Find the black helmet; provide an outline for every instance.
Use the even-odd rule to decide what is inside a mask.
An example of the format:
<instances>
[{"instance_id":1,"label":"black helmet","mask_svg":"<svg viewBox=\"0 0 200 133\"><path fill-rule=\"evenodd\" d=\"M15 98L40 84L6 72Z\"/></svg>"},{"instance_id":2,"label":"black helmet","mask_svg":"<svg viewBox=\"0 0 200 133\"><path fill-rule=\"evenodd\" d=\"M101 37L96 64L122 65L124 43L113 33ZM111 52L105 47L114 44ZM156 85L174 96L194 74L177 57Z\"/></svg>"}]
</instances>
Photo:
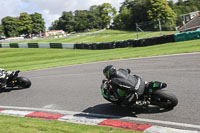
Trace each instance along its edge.
<instances>
[{"instance_id":1,"label":"black helmet","mask_svg":"<svg viewBox=\"0 0 200 133\"><path fill-rule=\"evenodd\" d=\"M116 69L113 65L110 65L106 66L103 70L103 74L104 74L106 78L110 78L110 75L111 77L114 73L115 75Z\"/></svg>"}]
</instances>

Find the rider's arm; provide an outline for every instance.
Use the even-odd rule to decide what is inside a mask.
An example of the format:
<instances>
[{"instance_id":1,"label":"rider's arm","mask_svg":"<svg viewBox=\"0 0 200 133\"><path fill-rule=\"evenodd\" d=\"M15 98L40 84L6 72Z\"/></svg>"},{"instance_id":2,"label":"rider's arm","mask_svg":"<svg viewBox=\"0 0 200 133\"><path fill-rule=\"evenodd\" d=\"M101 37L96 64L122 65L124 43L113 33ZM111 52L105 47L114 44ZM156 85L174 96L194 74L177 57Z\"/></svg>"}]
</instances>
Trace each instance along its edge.
<instances>
[{"instance_id":1,"label":"rider's arm","mask_svg":"<svg viewBox=\"0 0 200 133\"><path fill-rule=\"evenodd\" d=\"M109 101L114 102L112 101L117 101L118 99L118 97L115 90L110 84L111 83L107 83L110 82L108 80L104 80L101 86L101 92L104 98L108 100Z\"/></svg>"}]
</instances>

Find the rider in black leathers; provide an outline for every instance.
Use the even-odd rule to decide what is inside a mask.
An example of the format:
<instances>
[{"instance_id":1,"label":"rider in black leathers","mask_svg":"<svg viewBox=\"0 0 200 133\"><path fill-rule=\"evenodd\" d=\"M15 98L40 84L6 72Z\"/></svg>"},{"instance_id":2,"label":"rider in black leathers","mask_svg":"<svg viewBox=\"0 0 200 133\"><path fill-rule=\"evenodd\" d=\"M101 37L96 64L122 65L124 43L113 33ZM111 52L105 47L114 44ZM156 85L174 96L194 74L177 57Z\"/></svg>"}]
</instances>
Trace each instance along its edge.
<instances>
[{"instance_id":1,"label":"rider in black leathers","mask_svg":"<svg viewBox=\"0 0 200 133\"><path fill-rule=\"evenodd\" d=\"M104 85L105 80L103 80L102 87L101 86L102 92L102 94L107 100L112 102L116 100L116 101L119 100L123 102L119 104L127 105L131 105L135 103L144 92L145 91L145 87L153 87L153 86L155 84L157 84L157 86L154 86L155 87L159 87L164 88L167 86L166 83L159 82L157 81L145 82L142 78L137 75L131 75L130 72L131 72L130 69L125 69L119 68L121 69L116 70L115 66L111 65L109 65L104 68L103 72L105 76L107 81L110 83L111 87L109 87L109 91L107 88L105 84Z\"/></svg>"},{"instance_id":2,"label":"rider in black leathers","mask_svg":"<svg viewBox=\"0 0 200 133\"><path fill-rule=\"evenodd\" d=\"M9 77L12 72L10 71L5 71L5 69L1 68L0 69L0 89L7 87L6 86L6 82L8 81Z\"/></svg>"}]
</instances>

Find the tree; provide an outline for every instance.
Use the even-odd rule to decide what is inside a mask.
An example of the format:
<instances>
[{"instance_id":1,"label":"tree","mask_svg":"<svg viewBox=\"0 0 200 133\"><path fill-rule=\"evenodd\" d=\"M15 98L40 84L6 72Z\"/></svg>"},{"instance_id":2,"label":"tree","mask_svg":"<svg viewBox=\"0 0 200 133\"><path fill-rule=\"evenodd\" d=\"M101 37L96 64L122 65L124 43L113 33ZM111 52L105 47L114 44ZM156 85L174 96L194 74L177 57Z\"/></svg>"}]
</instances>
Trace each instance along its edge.
<instances>
[{"instance_id":1,"label":"tree","mask_svg":"<svg viewBox=\"0 0 200 133\"><path fill-rule=\"evenodd\" d=\"M112 7L112 5L108 3L102 3L104 4L100 5L99 9L100 13L100 16L102 20L102 26L103 28L107 28L110 24L111 23L111 19L116 15L116 9Z\"/></svg>"},{"instance_id":2,"label":"tree","mask_svg":"<svg viewBox=\"0 0 200 133\"><path fill-rule=\"evenodd\" d=\"M4 33L4 29L2 24L0 24L0 39L2 35L3 37Z\"/></svg>"},{"instance_id":3,"label":"tree","mask_svg":"<svg viewBox=\"0 0 200 133\"><path fill-rule=\"evenodd\" d=\"M93 29L94 28L100 29L103 28L102 25L102 20L100 12L100 6L94 5L92 6L91 6L89 10L91 15L92 15L91 20L92 18L93 23L92 21L93 25Z\"/></svg>"},{"instance_id":4,"label":"tree","mask_svg":"<svg viewBox=\"0 0 200 133\"><path fill-rule=\"evenodd\" d=\"M169 0L168 3L168 5L171 6L169 7L173 9L174 5L174 1L173 0Z\"/></svg>"},{"instance_id":5,"label":"tree","mask_svg":"<svg viewBox=\"0 0 200 133\"><path fill-rule=\"evenodd\" d=\"M14 37L19 36L18 27L18 19L13 17L7 16L8 17L4 17L2 20L2 25L4 29L4 35L7 37Z\"/></svg>"},{"instance_id":6,"label":"tree","mask_svg":"<svg viewBox=\"0 0 200 133\"><path fill-rule=\"evenodd\" d=\"M135 30L136 28L136 23L138 23L149 21L147 12L149 8L149 0L126 0L122 5L120 9L120 14L125 14L123 15L122 16L126 15L125 16L127 17L123 17L121 18L122 20L120 21L124 22L126 28L128 29Z\"/></svg>"},{"instance_id":7,"label":"tree","mask_svg":"<svg viewBox=\"0 0 200 133\"><path fill-rule=\"evenodd\" d=\"M179 0L178 2L174 4L173 8L174 12L178 15L177 16L183 15L181 14L186 14L192 12L199 11L200 9L200 4L199 0L186 0L188 1Z\"/></svg>"},{"instance_id":8,"label":"tree","mask_svg":"<svg viewBox=\"0 0 200 133\"><path fill-rule=\"evenodd\" d=\"M75 31L83 31L87 29L88 28L88 24L89 22L87 18L88 12L87 10L76 10L75 13L75 19L76 23L75 27Z\"/></svg>"},{"instance_id":9,"label":"tree","mask_svg":"<svg viewBox=\"0 0 200 133\"><path fill-rule=\"evenodd\" d=\"M96 13L91 11L85 10L76 10L75 13L75 19L76 23L75 27L75 31L84 31L90 29L99 28L100 26L98 25L100 25L98 21L102 22L101 21L99 17L94 14Z\"/></svg>"},{"instance_id":10,"label":"tree","mask_svg":"<svg viewBox=\"0 0 200 133\"><path fill-rule=\"evenodd\" d=\"M100 17L96 16L95 13L94 13L91 11L87 11L87 16L86 14L87 20L87 29L93 29L100 28L100 21L101 23Z\"/></svg>"},{"instance_id":11,"label":"tree","mask_svg":"<svg viewBox=\"0 0 200 133\"><path fill-rule=\"evenodd\" d=\"M57 30L59 20L56 20L52 22L50 27L47 29L52 30Z\"/></svg>"},{"instance_id":12,"label":"tree","mask_svg":"<svg viewBox=\"0 0 200 133\"><path fill-rule=\"evenodd\" d=\"M107 26L111 24L111 21L116 13L116 9L111 6L112 5L108 3L104 3L104 4L98 6L96 5L91 6L89 10L77 10L74 12L63 12L61 17L58 20L54 21L49 29L53 30L54 29L61 29L67 32L78 31L84 31L88 29L101 28L107 28Z\"/></svg>"},{"instance_id":13,"label":"tree","mask_svg":"<svg viewBox=\"0 0 200 133\"><path fill-rule=\"evenodd\" d=\"M66 32L70 32L74 31L74 27L76 23L75 20L74 16L72 11L68 12L64 11L63 13L62 11L62 16L57 20L56 20L52 23L51 27L48 28L51 30L64 30Z\"/></svg>"},{"instance_id":14,"label":"tree","mask_svg":"<svg viewBox=\"0 0 200 133\"><path fill-rule=\"evenodd\" d=\"M45 24L44 19L43 19L41 14L37 13L31 14L29 15L28 13L24 12L25 13L21 13L19 17L12 17L8 16L2 19L2 24L4 31L4 35L7 37L13 37L21 35L26 35L26 36L32 33L35 34L37 34L41 32L39 31L44 32L45 30Z\"/></svg>"},{"instance_id":15,"label":"tree","mask_svg":"<svg viewBox=\"0 0 200 133\"><path fill-rule=\"evenodd\" d=\"M148 13L148 18L151 20L155 22L159 20L161 21L162 25L164 25L164 30L174 30L175 24L175 20L176 14L174 12L169 6L166 0L149 0L150 4L149 2L150 6L149 9L147 13ZM154 28L158 29L158 25L154 27Z\"/></svg>"},{"instance_id":16,"label":"tree","mask_svg":"<svg viewBox=\"0 0 200 133\"><path fill-rule=\"evenodd\" d=\"M21 35L23 34L26 35L30 35L28 34L32 33L32 22L31 18L29 14L25 12L26 13L20 13L18 24L19 27L19 31Z\"/></svg>"},{"instance_id":17,"label":"tree","mask_svg":"<svg viewBox=\"0 0 200 133\"><path fill-rule=\"evenodd\" d=\"M40 32L44 32L45 30L45 24L44 19L43 19L41 14L37 13L32 14L30 15L32 22L32 33L35 34L39 34Z\"/></svg>"},{"instance_id":18,"label":"tree","mask_svg":"<svg viewBox=\"0 0 200 133\"><path fill-rule=\"evenodd\" d=\"M75 20L72 12L71 11L69 12L65 12L65 11L61 14L63 15L59 18L58 25L57 29L62 29L67 32L71 32L74 31Z\"/></svg>"},{"instance_id":19,"label":"tree","mask_svg":"<svg viewBox=\"0 0 200 133\"><path fill-rule=\"evenodd\" d=\"M129 29L130 21L131 17L130 16L130 11L126 6L122 6L120 9L120 14L116 15L114 19L113 27L119 29Z\"/></svg>"}]
</instances>

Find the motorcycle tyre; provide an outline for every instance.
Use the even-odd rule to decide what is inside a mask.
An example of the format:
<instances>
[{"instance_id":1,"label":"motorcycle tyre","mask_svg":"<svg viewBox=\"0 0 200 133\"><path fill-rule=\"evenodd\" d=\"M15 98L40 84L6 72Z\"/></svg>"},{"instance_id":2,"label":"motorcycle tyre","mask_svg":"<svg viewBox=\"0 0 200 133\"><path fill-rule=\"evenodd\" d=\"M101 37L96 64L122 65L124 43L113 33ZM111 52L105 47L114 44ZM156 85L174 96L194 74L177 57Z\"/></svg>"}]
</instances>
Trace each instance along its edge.
<instances>
[{"instance_id":1,"label":"motorcycle tyre","mask_svg":"<svg viewBox=\"0 0 200 133\"><path fill-rule=\"evenodd\" d=\"M29 88L31 86L31 82L28 78L24 77L18 77L17 80L19 89L20 88Z\"/></svg>"},{"instance_id":2,"label":"motorcycle tyre","mask_svg":"<svg viewBox=\"0 0 200 133\"><path fill-rule=\"evenodd\" d=\"M174 94L170 93L165 90L158 90L153 93L151 99L152 97L152 104L157 105L162 108L169 109L171 110L172 109L178 104L178 100L176 96Z\"/></svg>"}]
</instances>

